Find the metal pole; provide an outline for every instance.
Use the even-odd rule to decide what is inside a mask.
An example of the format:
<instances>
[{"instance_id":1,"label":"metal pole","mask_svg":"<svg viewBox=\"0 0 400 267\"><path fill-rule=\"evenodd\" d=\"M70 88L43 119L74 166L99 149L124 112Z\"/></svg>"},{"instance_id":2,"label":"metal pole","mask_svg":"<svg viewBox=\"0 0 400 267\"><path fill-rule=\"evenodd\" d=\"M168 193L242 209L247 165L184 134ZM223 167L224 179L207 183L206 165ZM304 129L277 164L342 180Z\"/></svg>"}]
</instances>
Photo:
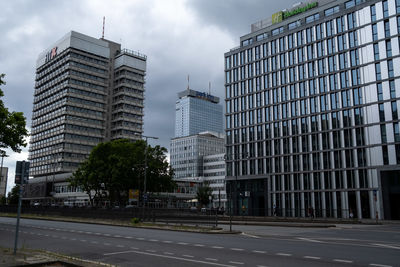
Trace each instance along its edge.
<instances>
[{"instance_id":1,"label":"metal pole","mask_svg":"<svg viewBox=\"0 0 400 267\"><path fill-rule=\"evenodd\" d=\"M148 144L147 142L148 138L154 139L158 139L158 137L144 136L143 136L145 139L145 158L144 181L144 188L143 192L145 196L146 192L147 178L147 156ZM146 197L146 202L144 198L143 199L143 219L144 221L145 208L147 200L147 195Z\"/></svg>"},{"instance_id":2,"label":"metal pole","mask_svg":"<svg viewBox=\"0 0 400 267\"><path fill-rule=\"evenodd\" d=\"M14 251L14 255L16 255L18 241L19 227L20 218L22 202L22 193L23 189L22 189L24 181L25 163L25 161L23 161L22 164L22 170L19 194L18 207L17 218L16 231L15 236Z\"/></svg>"}]
</instances>

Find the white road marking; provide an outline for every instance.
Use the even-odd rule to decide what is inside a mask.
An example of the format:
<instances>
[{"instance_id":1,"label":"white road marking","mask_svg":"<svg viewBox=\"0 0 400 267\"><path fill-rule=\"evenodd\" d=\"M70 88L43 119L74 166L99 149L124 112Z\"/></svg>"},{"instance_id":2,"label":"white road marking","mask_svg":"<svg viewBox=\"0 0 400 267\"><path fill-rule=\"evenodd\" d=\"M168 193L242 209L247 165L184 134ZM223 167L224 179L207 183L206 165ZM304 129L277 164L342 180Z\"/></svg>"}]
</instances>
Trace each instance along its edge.
<instances>
[{"instance_id":1,"label":"white road marking","mask_svg":"<svg viewBox=\"0 0 400 267\"><path fill-rule=\"evenodd\" d=\"M261 265L257 265L257 267L267 267L269 266Z\"/></svg>"},{"instance_id":2,"label":"white road marking","mask_svg":"<svg viewBox=\"0 0 400 267\"><path fill-rule=\"evenodd\" d=\"M218 261L218 259L212 258L205 258L205 260L214 261Z\"/></svg>"},{"instance_id":3,"label":"white road marking","mask_svg":"<svg viewBox=\"0 0 400 267\"><path fill-rule=\"evenodd\" d=\"M164 254L169 255L174 255L174 253L168 252L164 252Z\"/></svg>"},{"instance_id":4,"label":"white road marking","mask_svg":"<svg viewBox=\"0 0 400 267\"><path fill-rule=\"evenodd\" d=\"M310 256L304 256L304 258L309 259L317 259L315 260L322 259L320 257Z\"/></svg>"},{"instance_id":5,"label":"white road marking","mask_svg":"<svg viewBox=\"0 0 400 267\"><path fill-rule=\"evenodd\" d=\"M102 235L102 233L96 233L98 232L94 233L96 235Z\"/></svg>"},{"instance_id":6,"label":"white road marking","mask_svg":"<svg viewBox=\"0 0 400 267\"><path fill-rule=\"evenodd\" d=\"M243 262L229 261L229 263L234 264L241 265L245 264Z\"/></svg>"},{"instance_id":7,"label":"white road marking","mask_svg":"<svg viewBox=\"0 0 400 267\"><path fill-rule=\"evenodd\" d=\"M254 250L251 252L264 254L266 253L266 251L262 251Z\"/></svg>"},{"instance_id":8,"label":"white road marking","mask_svg":"<svg viewBox=\"0 0 400 267\"><path fill-rule=\"evenodd\" d=\"M287 257L292 256L292 254L284 253L276 253L276 255L281 256L289 256Z\"/></svg>"},{"instance_id":9,"label":"white road marking","mask_svg":"<svg viewBox=\"0 0 400 267\"><path fill-rule=\"evenodd\" d=\"M335 262L346 263L353 263L353 261L349 260L337 259L332 260Z\"/></svg>"},{"instance_id":10,"label":"white road marking","mask_svg":"<svg viewBox=\"0 0 400 267\"><path fill-rule=\"evenodd\" d=\"M176 244L183 245L188 245L188 243L183 242L179 242Z\"/></svg>"},{"instance_id":11,"label":"white road marking","mask_svg":"<svg viewBox=\"0 0 400 267\"><path fill-rule=\"evenodd\" d=\"M253 235L251 235L243 232L240 234L246 236L259 239L260 237Z\"/></svg>"},{"instance_id":12,"label":"white road marking","mask_svg":"<svg viewBox=\"0 0 400 267\"><path fill-rule=\"evenodd\" d=\"M371 244L373 245L386 248L399 249L400 249L400 247L390 245L382 244L378 244L374 243L376 244Z\"/></svg>"},{"instance_id":13,"label":"white road marking","mask_svg":"<svg viewBox=\"0 0 400 267\"><path fill-rule=\"evenodd\" d=\"M129 247L132 249L138 250L140 248L134 247Z\"/></svg>"},{"instance_id":14,"label":"white road marking","mask_svg":"<svg viewBox=\"0 0 400 267\"><path fill-rule=\"evenodd\" d=\"M184 256L182 257L194 258L194 256L185 254L181 256Z\"/></svg>"},{"instance_id":15,"label":"white road marking","mask_svg":"<svg viewBox=\"0 0 400 267\"><path fill-rule=\"evenodd\" d=\"M122 236L118 235L114 235L113 237L120 238Z\"/></svg>"},{"instance_id":16,"label":"white road marking","mask_svg":"<svg viewBox=\"0 0 400 267\"><path fill-rule=\"evenodd\" d=\"M230 248L231 250L236 251L242 251L245 249L237 248Z\"/></svg>"},{"instance_id":17,"label":"white road marking","mask_svg":"<svg viewBox=\"0 0 400 267\"><path fill-rule=\"evenodd\" d=\"M69 232L72 232L73 233L77 231L73 230L69 230Z\"/></svg>"},{"instance_id":18,"label":"white road marking","mask_svg":"<svg viewBox=\"0 0 400 267\"><path fill-rule=\"evenodd\" d=\"M108 243L103 243L103 245L104 245L108 246L112 244Z\"/></svg>"},{"instance_id":19,"label":"white road marking","mask_svg":"<svg viewBox=\"0 0 400 267\"><path fill-rule=\"evenodd\" d=\"M87 234L92 234L92 232L84 232Z\"/></svg>"},{"instance_id":20,"label":"white road marking","mask_svg":"<svg viewBox=\"0 0 400 267\"><path fill-rule=\"evenodd\" d=\"M97 241L91 241L91 243L95 244L99 244L98 243Z\"/></svg>"},{"instance_id":21,"label":"white road marking","mask_svg":"<svg viewBox=\"0 0 400 267\"><path fill-rule=\"evenodd\" d=\"M164 243L172 243L174 242L170 241L166 240L168 241L161 241Z\"/></svg>"},{"instance_id":22,"label":"white road marking","mask_svg":"<svg viewBox=\"0 0 400 267\"><path fill-rule=\"evenodd\" d=\"M223 249L225 247L217 246L212 246L212 248L219 249Z\"/></svg>"},{"instance_id":23,"label":"white road marking","mask_svg":"<svg viewBox=\"0 0 400 267\"><path fill-rule=\"evenodd\" d=\"M138 240L145 240L145 238L135 238Z\"/></svg>"},{"instance_id":24,"label":"white road marking","mask_svg":"<svg viewBox=\"0 0 400 267\"><path fill-rule=\"evenodd\" d=\"M149 241L154 242L158 242L160 240L154 239L149 239Z\"/></svg>"},{"instance_id":25,"label":"white road marking","mask_svg":"<svg viewBox=\"0 0 400 267\"><path fill-rule=\"evenodd\" d=\"M322 241L314 240L315 239L303 238L296 238L300 240L307 241L317 243L324 243Z\"/></svg>"},{"instance_id":26,"label":"white road marking","mask_svg":"<svg viewBox=\"0 0 400 267\"><path fill-rule=\"evenodd\" d=\"M122 248L126 246L122 245L117 245L117 247L118 247Z\"/></svg>"},{"instance_id":27,"label":"white road marking","mask_svg":"<svg viewBox=\"0 0 400 267\"><path fill-rule=\"evenodd\" d=\"M134 237L127 236L124 238L131 239Z\"/></svg>"},{"instance_id":28,"label":"white road marking","mask_svg":"<svg viewBox=\"0 0 400 267\"><path fill-rule=\"evenodd\" d=\"M157 251L153 250L145 250L148 252L155 253Z\"/></svg>"},{"instance_id":29,"label":"white road marking","mask_svg":"<svg viewBox=\"0 0 400 267\"><path fill-rule=\"evenodd\" d=\"M234 265L230 265L217 263L204 261L191 259L178 257L174 256L168 255L155 254L141 251L136 251L130 250L132 251L125 251L119 252L107 253L103 254L104 256L120 254L129 253L133 253L147 255L158 257L160 257L174 259L178 260L191 262L205 264L217 266L226 267L235 267Z\"/></svg>"},{"instance_id":30,"label":"white road marking","mask_svg":"<svg viewBox=\"0 0 400 267\"><path fill-rule=\"evenodd\" d=\"M371 265L369 266L382 267L393 267L390 265L376 264L372 263L368 265Z\"/></svg>"},{"instance_id":31,"label":"white road marking","mask_svg":"<svg viewBox=\"0 0 400 267\"><path fill-rule=\"evenodd\" d=\"M194 244L194 246L199 247L204 247L206 245L198 244Z\"/></svg>"}]
</instances>

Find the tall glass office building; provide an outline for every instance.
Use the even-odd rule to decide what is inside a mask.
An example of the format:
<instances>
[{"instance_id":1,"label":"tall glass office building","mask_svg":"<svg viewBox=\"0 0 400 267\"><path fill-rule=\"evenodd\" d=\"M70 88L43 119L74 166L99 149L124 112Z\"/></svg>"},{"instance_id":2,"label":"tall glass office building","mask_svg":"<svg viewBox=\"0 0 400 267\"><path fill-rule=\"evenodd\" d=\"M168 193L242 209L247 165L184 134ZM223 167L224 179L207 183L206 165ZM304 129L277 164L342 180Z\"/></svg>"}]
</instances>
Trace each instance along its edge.
<instances>
[{"instance_id":1,"label":"tall glass office building","mask_svg":"<svg viewBox=\"0 0 400 267\"><path fill-rule=\"evenodd\" d=\"M222 105L219 104L219 98L210 94L196 91L188 88L188 89L178 94L178 99L176 102L175 136L175 138L197 134L206 131L210 131L219 133L223 133L223 118Z\"/></svg>"},{"instance_id":2,"label":"tall glass office building","mask_svg":"<svg viewBox=\"0 0 400 267\"><path fill-rule=\"evenodd\" d=\"M295 217L314 216L318 217L400 219L399 203L400 199L400 137L398 108L400 100L400 67L399 47L400 43L400 0L371 1L357 0L345 0L308 2L274 14L270 18L254 24L250 33L240 38L240 45L225 54L226 119L227 191L232 211L237 214L290 216Z\"/></svg>"}]
</instances>

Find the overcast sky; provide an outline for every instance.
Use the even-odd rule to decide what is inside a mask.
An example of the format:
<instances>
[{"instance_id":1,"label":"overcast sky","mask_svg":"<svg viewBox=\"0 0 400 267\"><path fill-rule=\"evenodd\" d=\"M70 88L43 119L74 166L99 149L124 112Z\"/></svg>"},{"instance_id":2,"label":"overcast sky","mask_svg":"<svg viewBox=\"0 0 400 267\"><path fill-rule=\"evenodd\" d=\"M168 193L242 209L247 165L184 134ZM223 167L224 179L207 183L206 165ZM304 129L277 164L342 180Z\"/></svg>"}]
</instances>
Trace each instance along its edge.
<instances>
[{"instance_id":1,"label":"overcast sky","mask_svg":"<svg viewBox=\"0 0 400 267\"><path fill-rule=\"evenodd\" d=\"M145 135L160 137L154 144L159 144L169 149L169 141L174 136L175 102L178 93L187 87L187 75L190 75L190 89L206 92L211 81L211 93L220 97L223 104L224 94L224 80L223 57L224 53L239 45L239 37L249 33L251 24L271 16L271 14L291 6L298 1L294 0L273 1L269 0L127 0L120 1L80 0L55 1L51 0L3 0L1 4L0 19L0 73L5 73L6 85L2 87L5 94L4 101L10 111L23 111L27 119L27 125L30 130L35 72L35 63L38 55L67 33L72 30L97 38L101 37L103 16L106 16L105 38L122 44L122 47L138 51L147 55L146 92L144 126ZM14 184L15 166L16 160L28 160L28 147L20 154L9 152L9 157L4 159L4 166L9 168L8 192Z\"/></svg>"}]
</instances>

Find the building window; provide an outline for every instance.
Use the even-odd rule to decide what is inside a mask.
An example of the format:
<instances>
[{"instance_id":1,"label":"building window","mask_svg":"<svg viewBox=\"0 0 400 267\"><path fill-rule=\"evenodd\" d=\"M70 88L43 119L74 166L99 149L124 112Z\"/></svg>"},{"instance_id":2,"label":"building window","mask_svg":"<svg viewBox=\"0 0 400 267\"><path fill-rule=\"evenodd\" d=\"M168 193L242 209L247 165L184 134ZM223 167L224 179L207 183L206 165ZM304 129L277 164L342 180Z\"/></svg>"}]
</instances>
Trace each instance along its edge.
<instances>
[{"instance_id":1,"label":"building window","mask_svg":"<svg viewBox=\"0 0 400 267\"><path fill-rule=\"evenodd\" d=\"M391 37L390 36L390 25L388 20L387 20L385 21L384 22L385 38Z\"/></svg>"},{"instance_id":2,"label":"building window","mask_svg":"<svg viewBox=\"0 0 400 267\"><path fill-rule=\"evenodd\" d=\"M389 82L390 94L391 98L396 98L396 93L395 84L394 80L390 80Z\"/></svg>"},{"instance_id":3,"label":"building window","mask_svg":"<svg viewBox=\"0 0 400 267\"><path fill-rule=\"evenodd\" d=\"M375 66L376 74L376 78L377 80L381 80L381 70L380 63L376 63Z\"/></svg>"},{"instance_id":4,"label":"building window","mask_svg":"<svg viewBox=\"0 0 400 267\"><path fill-rule=\"evenodd\" d=\"M375 22L376 20L376 7L377 6L374 5L370 6L371 18L372 22Z\"/></svg>"},{"instance_id":5,"label":"building window","mask_svg":"<svg viewBox=\"0 0 400 267\"><path fill-rule=\"evenodd\" d=\"M348 23L348 28L349 30L352 29L357 26L355 15L354 13L350 13L347 15Z\"/></svg>"},{"instance_id":6,"label":"building window","mask_svg":"<svg viewBox=\"0 0 400 267\"><path fill-rule=\"evenodd\" d=\"M374 43L373 47L374 51L374 60L377 60L375 61L379 60L379 47L378 43Z\"/></svg>"},{"instance_id":7,"label":"building window","mask_svg":"<svg viewBox=\"0 0 400 267\"><path fill-rule=\"evenodd\" d=\"M400 34L400 15L399 17L398 15L397 20L398 34ZM400 0L397 0L399 1L400 1Z\"/></svg>"},{"instance_id":8,"label":"building window","mask_svg":"<svg viewBox=\"0 0 400 267\"><path fill-rule=\"evenodd\" d=\"M377 24L372 24L372 33L373 41L377 41L378 39L378 37Z\"/></svg>"},{"instance_id":9,"label":"building window","mask_svg":"<svg viewBox=\"0 0 400 267\"><path fill-rule=\"evenodd\" d=\"M383 161L384 165L388 165L389 163L388 148L388 147L389 146L386 145L382 146L382 151Z\"/></svg>"},{"instance_id":10,"label":"building window","mask_svg":"<svg viewBox=\"0 0 400 267\"><path fill-rule=\"evenodd\" d=\"M396 101L392 101L391 103L392 113L392 120L398 120L398 116L397 105Z\"/></svg>"},{"instance_id":11,"label":"building window","mask_svg":"<svg viewBox=\"0 0 400 267\"><path fill-rule=\"evenodd\" d=\"M399 123L395 122L397 123L393 123L394 139L395 142L400 142L400 136Z\"/></svg>"},{"instance_id":12,"label":"building window","mask_svg":"<svg viewBox=\"0 0 400 267\"><path fill-rule=\"evenodd\" d=\"M386 0L387 1L383 1L382 4L383 8L383 12L384 18L387 18L389 16L388 5L388 1Z\"/></svg>"},{"instance_id":13,"label":"building window","mask_svg":"<svg viewBox=\"0 0 400 267\"><path fill-rule=\"evenodd\" d=\"M288 25L288 29L291 30L296 28L300 26L301 25L301 21L299 20L294 22L293 22L289 24Z\"/></svg>"},{"instance_id":14,"label":"building window","mask_svg":"<svg viewBox=\"0 0 400 267\"><path fill-rule=\"evenodd\" d=\"M338 12L339 12L339 6L336 6L325 10L324 13L325 16L329 16L334 14Z\"/></svg>"},{"instance_id":15,"label":"building window","mask_svg":"<svg viewBox=\"0 0 400 267\"><path fill-rule=\"evenodd\" d=\"M378 101L382 101L383 99L382 83L377 83L377 91Z\"/></svg>"},{"instance_id":16,"label":"building window","mask_svg":"<svg viewBox=\"0 0 400 267\"><path fill-rule=\"evenodd\" d=\"M387 139L386 128L385 124L381 124L380 127L381 136L381 140L382 144L383 144L387 143Z\"/></svg>"},{"instance_id":17,"label":"building window","mask_svg":"<svg viewBox=\"0 0 400 267\"><path fill-rule=\"evenodd\" d=\"M386 49L387 57L392 57L392 53L391 40L386 40Z\"/></svg>"},{"instance_id":18,"label":"building window","mask_svg":"<svg viewBox=\"0 0 400 267\"><path fill-rule=\"evenodd\" d=\"M388 69L388 74L389 78L393 78L394 76L393 61L394 60L389 60L387 61Z\"/></svg>"},{"instance_id":19,"label":"building window","mask_svg":"<svg viewBox=\"0 0 400 267\"><path fill-rule=\"evenodd\" d=\"M384 105L383 103L378 105L379 109L379 116L380 122L385 122L385 116Z\"/></svg>"},{"instance_id":20,"label":"building window","mask_svg":"<svg viewBox=\"0 0 400 267\"><path fill-rule=\"evenodd\" d=\"M396 0L396 12L399 13L400 13L400 0Z\"/></svg>"},{"instance_id":21,"label":"building window","mask_svg":"<svg viewBox=\"0 0 400 267\"><path fill-rule=\"evenodd\" d=\"M306 20L305 18L306 23L310 23L319 19L319 13L315 13L317 14L314 14L310 16L306 17Z\"/></svg>"}]
</instances>

